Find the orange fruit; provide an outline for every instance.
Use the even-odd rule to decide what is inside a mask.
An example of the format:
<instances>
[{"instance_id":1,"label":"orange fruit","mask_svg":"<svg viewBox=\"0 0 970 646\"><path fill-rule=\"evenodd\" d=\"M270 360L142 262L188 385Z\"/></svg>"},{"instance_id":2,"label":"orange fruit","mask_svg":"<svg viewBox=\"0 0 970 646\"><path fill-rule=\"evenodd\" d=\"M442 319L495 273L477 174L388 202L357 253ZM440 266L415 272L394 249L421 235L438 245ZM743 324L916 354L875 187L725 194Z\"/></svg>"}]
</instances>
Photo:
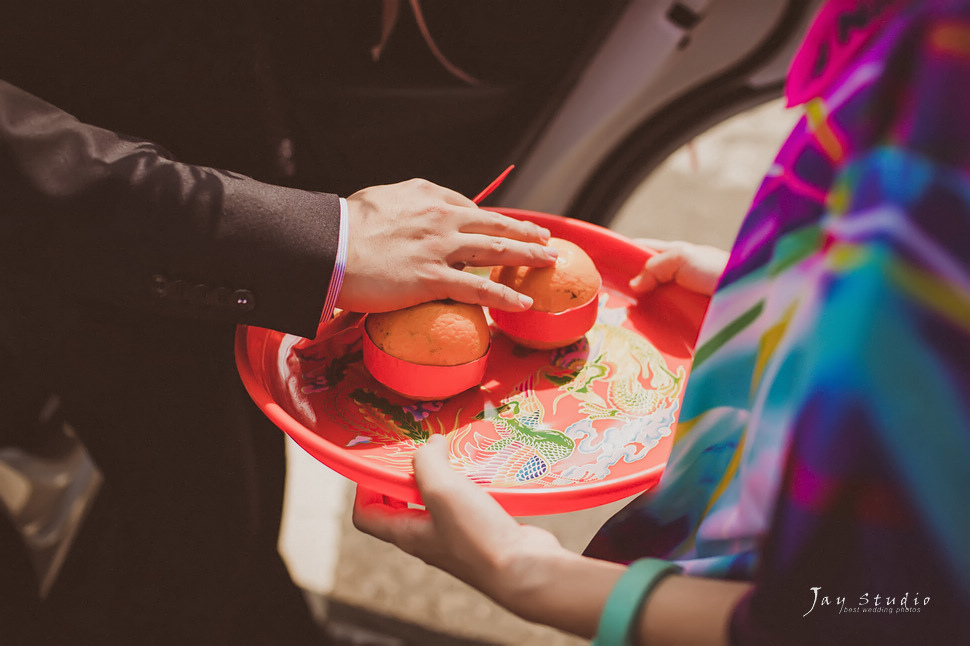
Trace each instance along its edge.
<instances>
[{"instance_id":1,"label":"orange fruit","mask_svg":"<svg viewBox=\"0 0 970 646\"><path fill-rule=\"evenodd\" d=\"M378 348L394 357L416 364L439 366L453 366L476 360L485 355L490 342L489 327L482 306L441 299L393 311L367 315L365 322L365 328L370 338Z\"/></svg>"},{"instance_id":2,"label":"orange fruit","mask_svg":"<svg viewBox=\"0 0 970 646\"><path fill-rule=\"evenodd\" d=\"M601 276L590 256L576 244L560 238L551 238L548 244L557 249L559 255L555 264L551 266L538 268L526 267L509 267L497 266L492 268L491 279L504 284L517 291L533 298L533 310L544 312L560 312L586 303L598 293L602 284Z\"/></svg>"},{"instance_id":3,"label":"orange fruit","mask_svg":"<svg viewBox=\"0 0 970 646\"><path fill-rule=\"evenodd\" d=\"M492 268L490 276L492 280L502 283L533 298L532 311L548 315L561 312L584 305L596 297L602 285L602 278L592 259L584 250L574 243L560 238L551 238L548 244L556 248L559 253L556 263L552 266L541 268L496 266ZM504 333L520 345L535 349L551 349L566 346L578 341L587 330L583 330L579 335L564 332L564 337L553 341L524 338L503 329ZM558 326L561 322L548 320L548 326ZM506 317L522 317L521 313L508 313ZM501 324L496 318L496 325L502 330Z\"/></svg>"}]
</instances>

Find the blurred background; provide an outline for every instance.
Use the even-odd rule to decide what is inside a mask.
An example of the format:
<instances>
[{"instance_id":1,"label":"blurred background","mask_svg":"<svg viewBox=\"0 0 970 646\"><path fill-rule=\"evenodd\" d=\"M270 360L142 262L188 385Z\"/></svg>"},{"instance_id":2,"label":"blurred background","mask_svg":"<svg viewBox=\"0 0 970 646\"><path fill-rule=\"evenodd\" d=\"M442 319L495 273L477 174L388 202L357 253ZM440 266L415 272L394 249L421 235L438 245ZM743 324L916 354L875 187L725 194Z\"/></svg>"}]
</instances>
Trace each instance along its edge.
<instances>
[{"instance_id":1,"label":"blurred background","mask_svg":"<svg viewBox=\"0 0 970 646\"><path fill-rule=\"evenodd\" d=\"M289 473L280 548L295 579L306 591L309 602L331 636L341 644L385 646L498 644L511 645L574 646L588 642L520 619L453 578L353 528L350 519L354 484L321 465L292 443L288 447ZM708 131L669 156L628 199L610 227L626 236L685 240L729 248L749 204L776 151L799 115L776 100L745 112ZM619 502L581 512L520 519L552 531L566 547L580 553L600 525L628 501Z\"/></svg>"}]
</instances>

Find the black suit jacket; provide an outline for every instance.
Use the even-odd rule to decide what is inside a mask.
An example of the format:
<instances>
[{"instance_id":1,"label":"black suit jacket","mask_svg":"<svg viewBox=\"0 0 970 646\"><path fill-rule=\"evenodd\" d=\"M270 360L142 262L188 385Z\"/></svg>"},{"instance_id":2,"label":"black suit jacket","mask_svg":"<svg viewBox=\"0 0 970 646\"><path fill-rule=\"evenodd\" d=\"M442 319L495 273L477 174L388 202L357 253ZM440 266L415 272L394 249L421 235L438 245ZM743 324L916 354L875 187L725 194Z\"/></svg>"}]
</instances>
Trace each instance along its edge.
<instances>
[{"instance_id":1,"label":"black suit jacket","mask_svg":"<svg viewBox=\"0 0 970 646\"><path fill-rule=\"evenodd\" d=\"M246 323L311 336L315 331L331 275L337 244L339 201L334 195L274 186L238 174L177 162L162 147L84 123L33 95L0 80L0 347L0 367L14 385L26 384L61 396L66 414L105 475L105 483L49 598L42 604L30 598L30 583L0 576L0 643L25 643L317 643L310 618L276 551L284 474L283 435L264 420L244 393L233 365L232 343L235 324ZM0 529L0 571L11 573L9 537ZM0 392L0 416L18 392Z\"/></svg>"},{"instance_id":2,"label":"black suit jacket","mask_svg":"<svg viewBox=\"0 0 970 646\"><path fill-rule=\"evenodd\" d=\"M312 337L326 296L336 254L340 204L334 195L268 185L235 173L177 162L160 146L81 123L67 113L0 80L0 284L30 285L40 299L58 298L59 293L167 315L212 318L267 327Z\"/></svg>"}]
</instances>

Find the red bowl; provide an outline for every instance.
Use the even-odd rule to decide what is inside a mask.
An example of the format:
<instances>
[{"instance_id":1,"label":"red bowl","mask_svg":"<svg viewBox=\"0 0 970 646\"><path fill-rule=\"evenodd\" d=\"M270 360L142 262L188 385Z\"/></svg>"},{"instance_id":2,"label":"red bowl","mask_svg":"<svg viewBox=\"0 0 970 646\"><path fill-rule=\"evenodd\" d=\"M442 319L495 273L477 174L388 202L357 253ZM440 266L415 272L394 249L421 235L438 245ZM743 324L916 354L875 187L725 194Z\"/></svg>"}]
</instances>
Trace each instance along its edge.
<instances>
[{"instance_id":1,"label":"red bowl","mask_svg":"<svg viewBox=\"0 0 970 646\"><path fill-rule=\"evenodd\" d=\"M599 293L583 304L557 313L532 310L521 312L509 312L491 308L489 313L496 327L521 345L539 349L552 349L569 345L579 340L592 328L596 321L598 312Z\"/></svg>"},{"instance_id":2,"label":"red bowl","mask_svg":"<svg viewBox=\"0 0 970 646\"><path fill-rule=\"evenodd\" d=\"M442 366L418 364L395 357L381 350L371 339L364 326L365 331L362 336L363 363L374 378L388 388L399 394L412 399L426 401L446 399L481 384L486 370L490 347L483 356L471 362L450 366Z\"/></svg>"}]
</instances>

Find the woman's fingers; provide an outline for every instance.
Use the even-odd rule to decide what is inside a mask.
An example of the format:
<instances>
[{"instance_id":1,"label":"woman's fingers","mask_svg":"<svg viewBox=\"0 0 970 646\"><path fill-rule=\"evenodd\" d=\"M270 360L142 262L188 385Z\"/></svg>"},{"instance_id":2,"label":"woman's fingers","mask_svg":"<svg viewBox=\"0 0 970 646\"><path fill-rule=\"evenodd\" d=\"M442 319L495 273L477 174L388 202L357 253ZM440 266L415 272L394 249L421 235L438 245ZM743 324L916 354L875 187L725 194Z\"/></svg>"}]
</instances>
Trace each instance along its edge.
<instances>
[{"instance_id":1,"label":"woman's fingers","mask_svg":"<svg viewBox=\"0 0 970 646\"><path fill-rule=\"evenodd\" d=\"M638 238L635 242L642 247L653 252L644 265L640 273L630 281L630 287L636 294L644 294L654 289L660 284L673 282L691 291L706 295L712 295L725 268L728 258L727 252L712 246L692 244L680 241L666 241L644 238Z\"/></svg>"},{"instance_id":2,"label":"woman's fingers","mask_svg":"<svg viewBox=\"0 0 970 646\"><path fill-rule=\"evenodd\" d=\"M353 522L356 528L437 566L457 574L464 559L459 555L471 550L480 541L491 545L490 536L500 536L518 529L518 525L489 494L452 468L449 461L448 444L442 436L432 436L431 440L414 453L415 477L427 510L410 509L405 503L394 501L358 485L353 510Z\"/></svg>"},{"instance_id":3,"label":"woman's fingers","mask_svg":"<svg viewBox=\"0 0 970 646\"><path fill-rule=\"evenodd\" d=\"M432 532L431 519L426 511L410 508L406 503L387 497L358 484L356 492L352 517L353 524L359 530L383 541L394 544L408 552L414 554L414 545L419 543Z\"/></svg>"},{"instance_id":4,"label":"woman's fingers","mask_svg":"<svg viewBox=\"0 0 970 646\"><path fill-rule=\"evenodd\" d=\"M557 539L545 530L521 525L500 506L486 491L452 468L449 458L449 444L444 437L435 435L413 455L415 476L426 510L389 508L386 500L359 487L354 510L354 524L361 530L393 544L430 564L446 571L499 601L519 597L514 592L538 555L547 555L562 549Z\"/></svg>"},{"instance_id":5,"label":"woman's fingers","mask_svg":"<svg viewBox=\"0 0 970 646\"><path fill-rule=\"evenodd\" d=\"M497 509L504 517L505 513L492 497L466 477L452 468L449 459L449 444L443 436L433 435L426 444L415 452L414 459L415 476L422 499L429 512L438 517L453 520L463 516L481 517L481 512L486 511L491 515Z\"/></svg>"},{"instance_id":6,"label":"woman's fingers","mask_svg":"<svg viewBox=\"0 0 970 646\"><path fill-rule=\"evenodd\" d=\"M683 256L678 250L662 252L650 257L639 274L630 282L631 289L636 293L641 294L652 290L662 283L672 282L685 262Z\"/></svg>"},{"instance_id":7,"label":"woman's fingers","mask_svg":"<svg viewBox=\"0 0 970 646\"><path fill-rule=\"evenodd\" d=\"M449 552L448 558L438 557L439 562L457 561L451 568L452 572L467 580L479 580L481 575L487 577L487 570L465 572L458 566L464 559L461 554L475 554L481 556L483 561L494 563L501 559L493 558L512 542L509 538L521 533L520 525L486 491L450 466L448 442L441 436L433 436L429 442L415 453L414 460L415 475L424 504L433 519L437 538L441 541L439 549Z\"/></svg>"}]
</instances>

